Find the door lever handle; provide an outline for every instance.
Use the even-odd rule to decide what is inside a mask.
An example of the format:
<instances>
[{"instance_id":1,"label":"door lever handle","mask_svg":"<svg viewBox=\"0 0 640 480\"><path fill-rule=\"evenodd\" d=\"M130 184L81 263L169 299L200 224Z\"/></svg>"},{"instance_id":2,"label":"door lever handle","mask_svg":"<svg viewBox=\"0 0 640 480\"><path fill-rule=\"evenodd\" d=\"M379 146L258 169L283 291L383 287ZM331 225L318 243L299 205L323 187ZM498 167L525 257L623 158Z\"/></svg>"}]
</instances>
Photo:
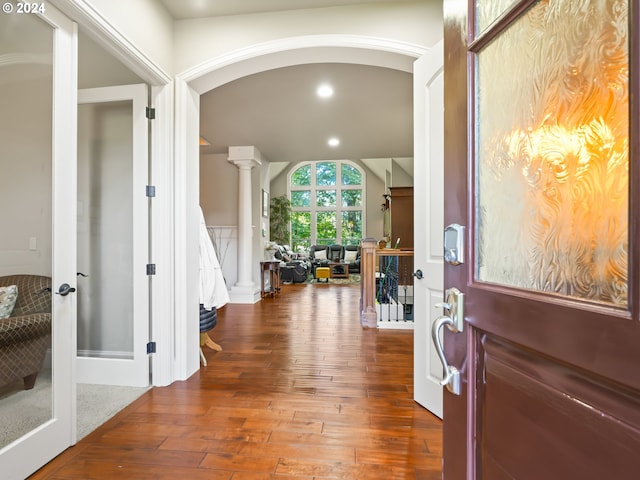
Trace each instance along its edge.
<instances>
[{"instance_id":1,"label":"door lever handle","mask_svg":"<svg viewBox=\"0 0 640 480\"><path fill-rule=\"evenodd\" d=\"M66 283L62 283L64 284L61 284L57 292L54 293L61 295L62 296L66 296L70 293L74 292L77 290L75 288Z\"/></svg>"},{"instance_id":2,"label":"door lever handle","mask_svg":"<svg viewBox=\"0 0 640 480\"><path fill-rule=\"evenodd\" d=\"M461 395L461 384L460 373L458 369L448 364L440 338L440 330L446 325L450 327L455 327L455 323L453 319L447 316L441 316L436 319L432 326L432 339L438 356L442 364L443 368L444 377L440 382L441 386L446 386L447 390L456 395Z\"/></svg>"}]
</instances>

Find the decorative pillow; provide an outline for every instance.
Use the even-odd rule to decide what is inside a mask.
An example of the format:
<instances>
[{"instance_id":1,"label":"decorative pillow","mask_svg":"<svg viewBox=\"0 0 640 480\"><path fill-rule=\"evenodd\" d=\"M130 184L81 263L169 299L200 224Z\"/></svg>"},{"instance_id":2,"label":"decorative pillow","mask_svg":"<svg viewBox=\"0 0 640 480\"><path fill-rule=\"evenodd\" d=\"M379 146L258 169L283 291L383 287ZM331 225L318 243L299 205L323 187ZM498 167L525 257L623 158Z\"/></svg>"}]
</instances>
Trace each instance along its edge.
<instances>
[{"instance_id":1,"label":"decorative pillow","mask_svg":"<svg viewBox=\"0 0 640 480\"><path fill-rule=\"evenodd\" d=\"M327 259L326 254L326 250L322 250L314 252L315 259L318 260L325 260Z\"/></svg>"},{"instance_id":2,"label":"decorative pillow","mask_svg":"<svg viewBox=\"0 0 640 480\"><path fill-rule=\"evenodd\" d=\"M5 287L0 287L0 319L9 318L14 308L17 299L18 291L16 285L13 285Z\"/></svg>"},{"instance_id":3,"label":"decorative pillow","mask_svg":"<svg viewBox=\"0 0 640 480\"><path fill-rule=\"evenodd\" d=\"M345 253L344 261L348 263L350 263L354 262L357 258L357 254L358 252L354 250L346 250Z\"/></svg>"}]
</instances>

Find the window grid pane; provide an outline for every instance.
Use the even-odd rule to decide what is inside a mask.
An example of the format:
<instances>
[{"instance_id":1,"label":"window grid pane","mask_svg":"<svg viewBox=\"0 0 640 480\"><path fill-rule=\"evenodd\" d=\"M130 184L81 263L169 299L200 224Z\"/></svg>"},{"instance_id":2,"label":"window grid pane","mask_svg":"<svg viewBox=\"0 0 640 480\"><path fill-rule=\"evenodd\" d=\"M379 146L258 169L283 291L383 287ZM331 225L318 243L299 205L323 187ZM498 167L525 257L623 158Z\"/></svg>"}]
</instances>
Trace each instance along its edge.
<instances>
[{"instance_id":1,"label":"window grid pane","mask_svg":"<svg viewBox=\"0 0 640 480\"><path fill-rule=\"evenodd\" d=\"M311 165L307 165L297 169L292 175L291 184L295 186L311 186Z\"/></svg>"},{"instance_id":2,"label":"window grid pane","mask_svg":"<svg viewBox=\"0 0 640 480\"><path fill-rule=\"evenodd\" d=\"M310 207L311 203L311 190L300 190L298 191L291 191L291 203L292 207Z\"/></svg>"},{"instance_id":3,"label":"window grid pane","mask_svg":"<svg viewBox=\"0 0 640 480\"><path fill-rule=\"evenodd\" d=\"M342 201L341 203L343 207L358 207L362 205L362 190L344 190L340 193L342 193Z\"/></svg>"},{"instance_id":4,"label":"window grid pane","mask_svg":"<svg viewBox=\"0 0 640 480\"><path fill-rule=\"evenodd\" d=\"M336 198L337 194L336 190L316 190L316 206L321 207L334 207L337 205Z\"/></svg>"},{"instance_id":5,"label":"window grid pane","mask_svg":"<svg viewBox=\"0 0 640 480\"><path fill-rule=\"evenodd\" d=\"M336 212L326 211L316 212L317 244L329 244L336 243L337 236L336 219Z\"/></svg>"},{"instance_id":6,"label":"window grid pane","mask_svg":"<svg viewBox=\"0 0 640 480\"><path fill-rule=\"evenodd\" d=\"M290 173L289 188L293 213L291 223L291 243L293 248L310 246L316 244L332 244L337 243L357 245L363 236L364 202L364 174L359 168L348 161L326 161L322 162L308 162Z\"/></svg>"},{"instance_id":7,"label":"window grid pane","mask_svg":"<svg viewBox=\"0 0 640 480\"><path fill-rule=\"evenodd\" d=\"M336 185L336 163L332 162L321 162L316 165L316 185Z\"/></svg>"},{"instance_id":8,"label":"window grid pane","mask_svg":"<svg viewBox=\"0 0 640 480\"><path fill-rule=\"evenodd\" d=\"M306 248L310 246L311 230L311 212L307 211L293 211L291 217L292 247L295 252L299 246Z\"/></svg>"},{"instance_id":9,"label":"window grid pane","mask_svg":"<svg viewBox=\"0 0 640 480\"><path fill-rule=\"evenodd\" d=\"M350 165L346 164L341 164L341 185L362 185L362 176L360 172L354 167Z\"/></svg>"}]
</instances>

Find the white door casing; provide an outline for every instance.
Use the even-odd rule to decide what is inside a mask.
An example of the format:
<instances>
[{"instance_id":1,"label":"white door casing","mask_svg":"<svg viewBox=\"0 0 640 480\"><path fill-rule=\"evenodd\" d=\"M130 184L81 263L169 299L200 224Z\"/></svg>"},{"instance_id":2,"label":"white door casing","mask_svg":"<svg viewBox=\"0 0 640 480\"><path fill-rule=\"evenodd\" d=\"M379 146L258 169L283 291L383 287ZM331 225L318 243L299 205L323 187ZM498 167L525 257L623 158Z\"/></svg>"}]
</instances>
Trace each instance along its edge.
<instances>
[{"instance_id":1,"label":"white door casing","mask_svg":"<svg viewBox=\"0 0 640 480\"><path fill-rule=\"evenodd\" d=\"M444 110L443 87L443 42L441 41L414 62L414 269L422 271L422 278L414 277L414 400L442 419L442 387L439 382L442 378L442 367L431 339L431 325L443 311L435 305L443 300L443 263L444 195L443 188L444 164L443 145L444 139L443 122Z\"/></svg>"},{"instance_id":2,"label":"white door casing","mask_svg":"<svg viewBox=\"0 0 640 480\"><path fill-rule=\"evenodd\" d=\"M76 286L76 182L75 160L76 150L77 48L77 29L75 24L51 5L47 4L45 13L37 15L52 27L54 36L53 65L52 167L53 177L52 214L52 288L54 293L62 283ZM75 442L76 422L75 414L76 402L74 374L76 296L71 295L52 295L52 361L53 414L50 420L4 448L0 450L0 470L3 479L12 480L24 479Z\"/></svg>"},{"instance_id":3,"label":"white door casing","mask_svg":"<svg viewBox=\"0 0 640 480\"><path fill-rule=\"evenodd\" d=\"M148 96L146 84L140 84L79 90L77 104L106 104L110 102L131 102L133 114L133 156L131 178L131 196L133 204L132 212L123 212L123 215L130 215L132 232L131 292L132 304L132 332L125 332L132 335L132 351L126 356L116 354L120 352L96 351L79 353L77 359L77 382L82 383L135 386L149 386L149 361L146 347L149 340L149 281L146 272L149 246L148 211L148 200L145 194L145 188L148 182L148 121L145 114ZM104 333L109 331L109 323L119 321L108 317L101 320L106 324L101 326L96 318L89 319ZM129 285L117 285L113 288L103 284L100 290L115 291L123 287L128 290ZM93 275L89 266L79 264L80 271L86 270L88 275ZM116 302L125 300L108 296L103 300ZM88 302L92 301L79 290L80 299ZM116 258L101 260L115 262L121 260ZM81 290L84 279L78 281ZM117 182L117 177L110 180ZM85 213L87 217L92 214Z\"/></svg>"}]
</instances>

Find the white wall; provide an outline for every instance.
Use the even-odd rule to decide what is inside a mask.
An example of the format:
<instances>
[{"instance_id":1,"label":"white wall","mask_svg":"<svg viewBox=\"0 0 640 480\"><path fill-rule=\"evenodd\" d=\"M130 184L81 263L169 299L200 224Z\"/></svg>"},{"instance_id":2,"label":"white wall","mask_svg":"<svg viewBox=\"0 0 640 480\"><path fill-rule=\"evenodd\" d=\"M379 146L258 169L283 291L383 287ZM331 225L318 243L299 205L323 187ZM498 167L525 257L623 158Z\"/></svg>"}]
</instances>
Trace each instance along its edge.
<instances>
[{"instance_id":1,"label":"white wall","mask_svg":"<svg viewBox=\"0 0 640 480\"><path fill-rule=\"evenodd\" d=\"M78 89L144 83L144 81L99 45L91 38L91 37L79 31L78 40Z\"/></svg>"},{"instance_id":2,"label":"white wall","mask_svg":"<svg viewBox=\"0 0 640 480\"><path fill-rule=\"evenodd\" d=\"M234 285L237 281L238 216L238 168L227 160L228 154L201 155L200 162L200 204L208 227L212 227L219 262L228 288Z\"/></svg>"},{"instance_id":3,"label":"white wall","mask_svg":"<svg viewBox=\"0 0 640 480\"><path fill-rule=\"evenodd\" d=\"M330 34L345 34L387 38L424 46L433 46L442 36L442 2L438 0L429 1L393 2L269 13L177 21L174 26L174 60L175 72L181 72L228 52L265 42L283 38L307 35Z\"/></svg>"},{"instance_id":4,"label":"white wall","mask_svg":"<svg viewBox=\"0 0 640 480\"><path fill-rule=\"evenodd\" d=\"M173 62L172 58L173 44L173 19L159 1L155 0L84 0L96 14L102 17L145 57L169 74L173 73ZM67 3L67 0L61 3Z\"/></svg>"}]
</instances>

